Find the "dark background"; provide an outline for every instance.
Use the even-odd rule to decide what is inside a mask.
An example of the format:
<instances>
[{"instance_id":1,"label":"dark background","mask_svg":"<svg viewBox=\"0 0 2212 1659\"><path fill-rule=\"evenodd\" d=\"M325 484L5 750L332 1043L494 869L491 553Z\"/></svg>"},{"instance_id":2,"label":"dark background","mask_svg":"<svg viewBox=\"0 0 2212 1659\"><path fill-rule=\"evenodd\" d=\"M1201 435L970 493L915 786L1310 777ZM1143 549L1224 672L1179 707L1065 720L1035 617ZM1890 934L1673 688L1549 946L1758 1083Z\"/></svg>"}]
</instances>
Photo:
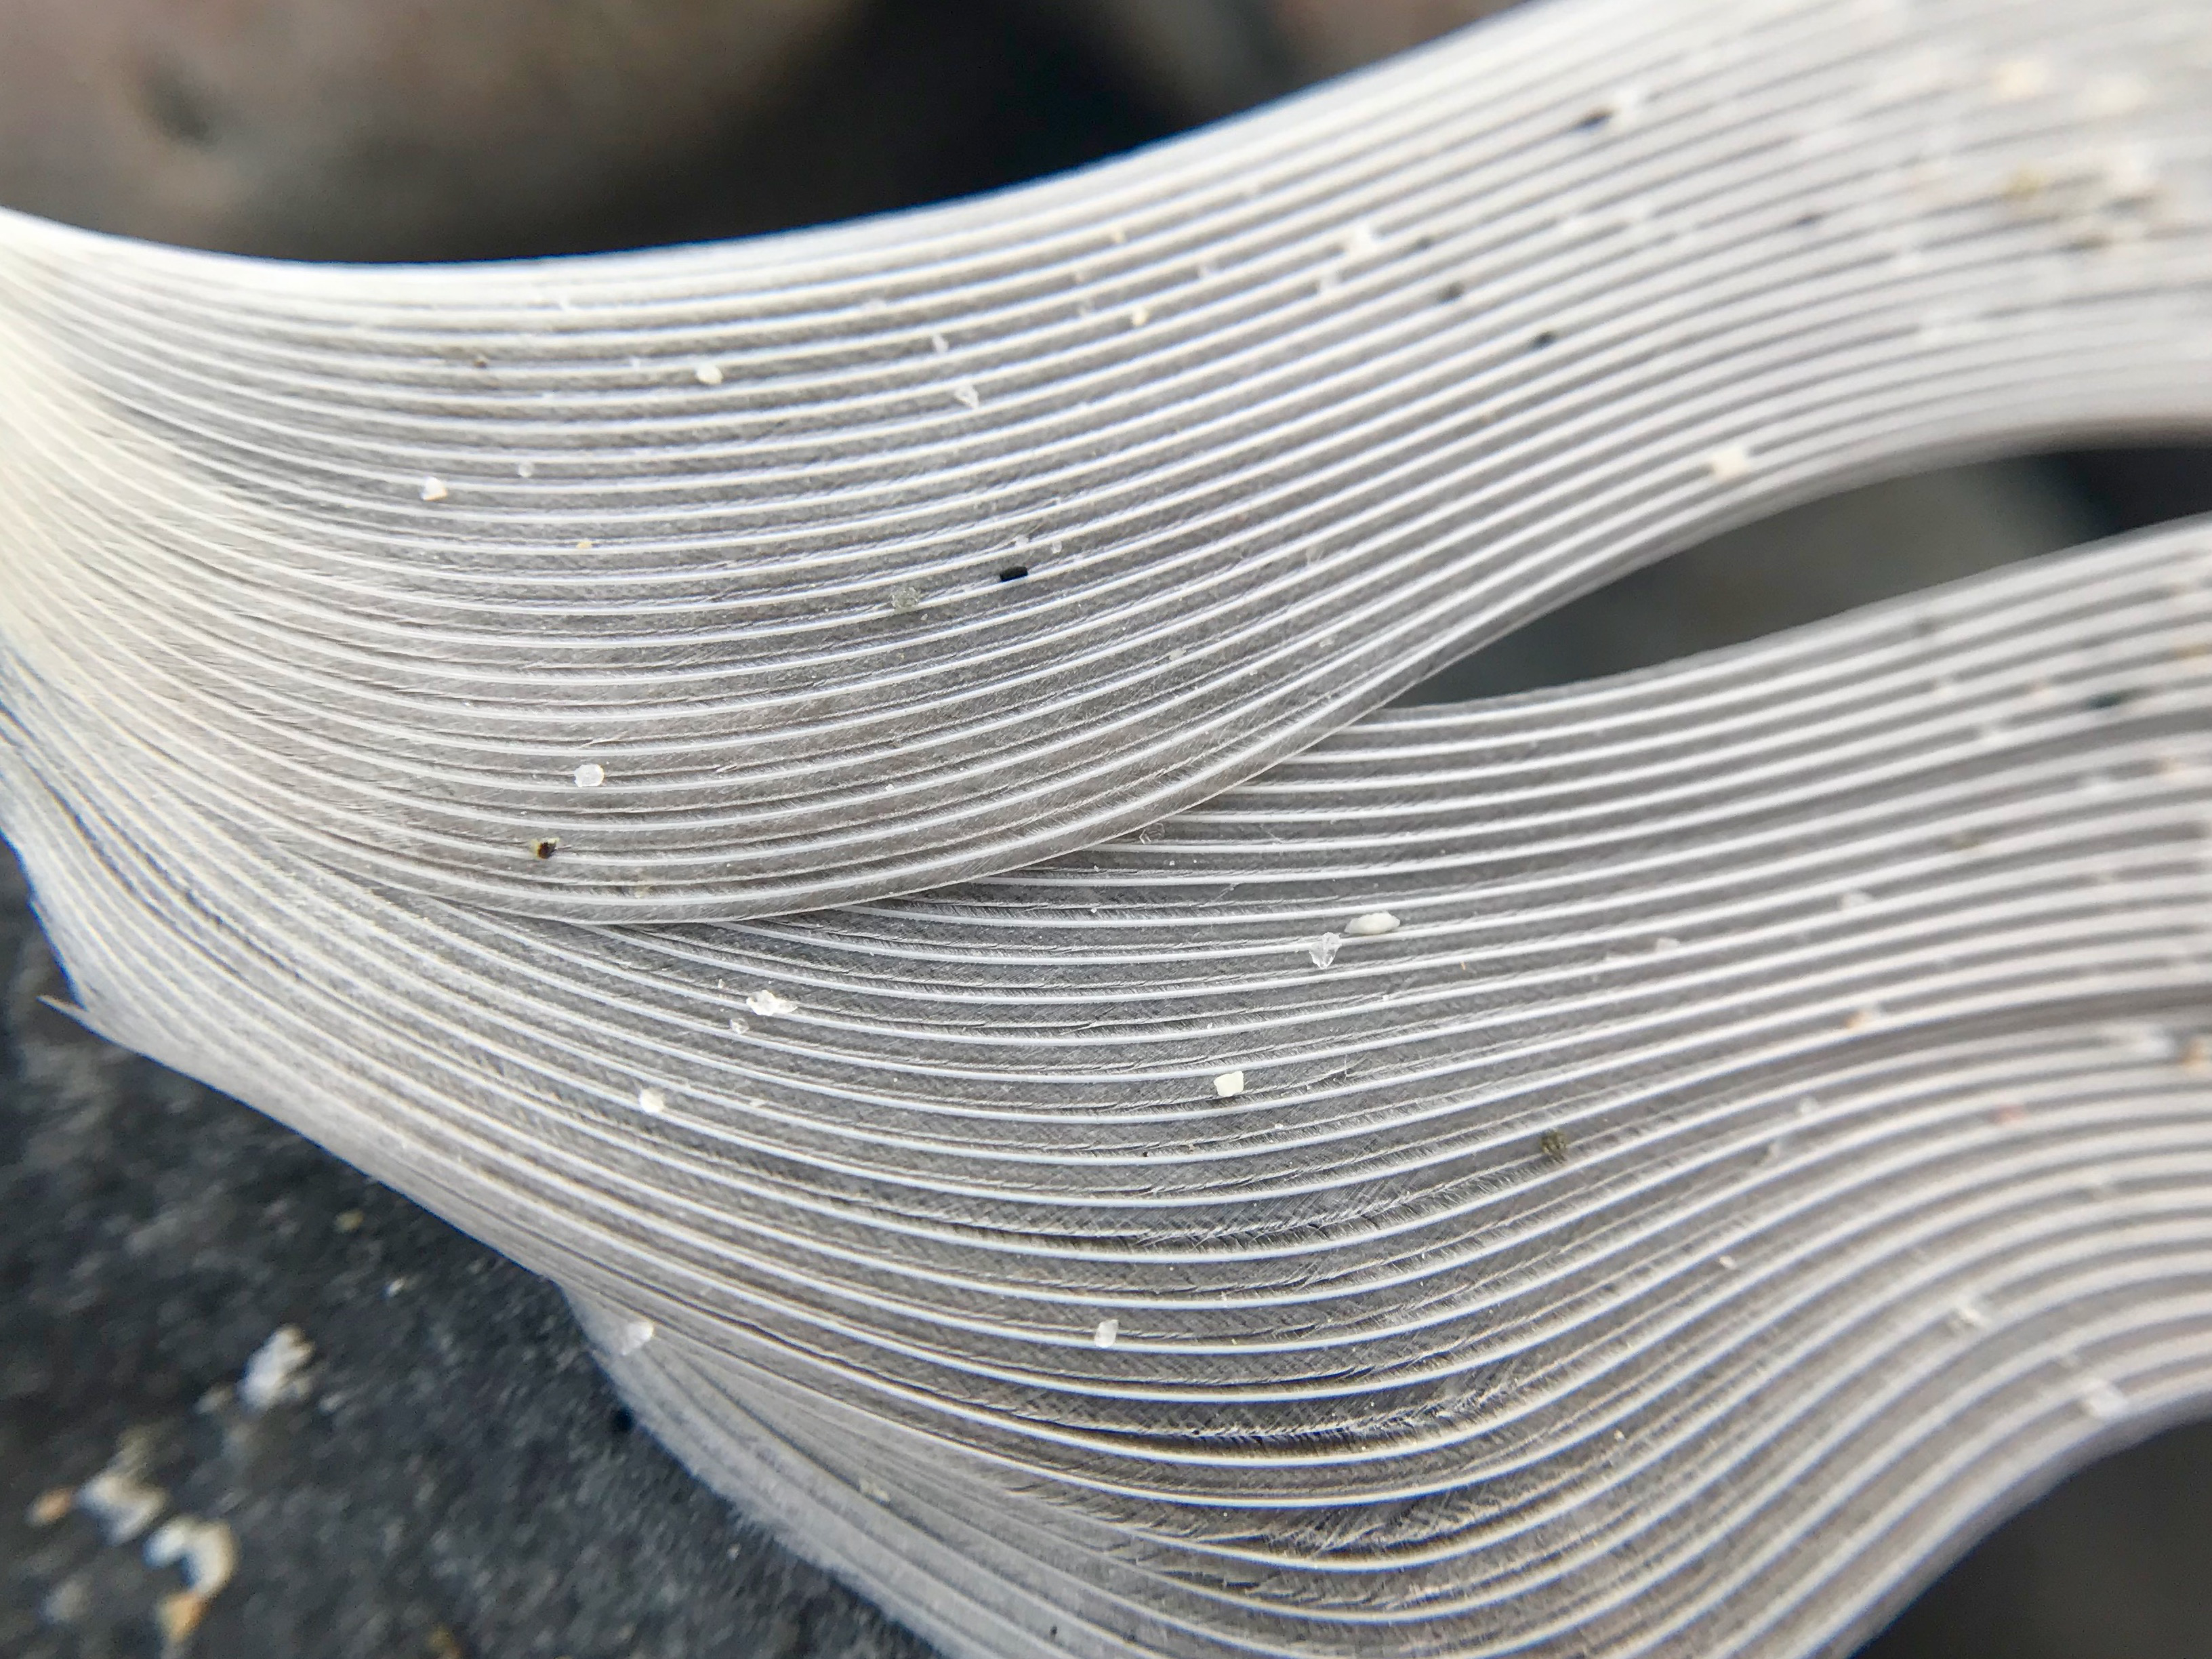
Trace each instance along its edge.
<instances>
[{"instance_id":1,"label":"dark background","mask_svg":"<svg viewBox=\"0 0 2212 1659\"><path fill-rule=\"evenodd\" d=\"M551 1289L255 1112L90 1037L39 1000L63 989L12 862L0 854L0 1653L47 1659L160 1654L155 1605L180 1582L76 1514L39 1523L40 1495L82 1483L124 1445L176 1510L225 1519L240 1554L191 1647L222 1659L869 1659L927 1651L849 1592L779 1549L673 1466L619 1407ZM749 234L967 194L1114 154L1413 43L1483 10L1482 0L0 0L0 203L122 233L282 257L378 259L501 257ZM1415 698L1479 695L1650 663L2118 530L2212 508L2212 461L2172 434L2148 447L1996 459L1814 502L1621 580L1438 677ZM2189 1425L2097 1462L1983 1540L1862 1653L1862 1659L2204 1659L2212 1655L2212 1425ZM256 1415L230 1394L249 1355L287 1322L316 1345L309 1398Z\"/></svg>"}]
</instances>

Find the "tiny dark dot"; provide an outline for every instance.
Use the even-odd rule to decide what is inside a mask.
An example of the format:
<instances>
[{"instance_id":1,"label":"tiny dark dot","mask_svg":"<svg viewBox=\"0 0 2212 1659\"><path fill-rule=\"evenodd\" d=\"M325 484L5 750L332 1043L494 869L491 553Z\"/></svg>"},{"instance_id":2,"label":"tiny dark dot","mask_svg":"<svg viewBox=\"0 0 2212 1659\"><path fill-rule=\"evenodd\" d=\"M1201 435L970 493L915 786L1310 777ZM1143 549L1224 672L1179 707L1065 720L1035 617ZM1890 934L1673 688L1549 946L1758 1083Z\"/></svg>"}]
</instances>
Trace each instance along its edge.
<instances>
[{"instance_id":1,"label":"tiny dark dot","mask_svg":"<svg viewBox=\"0 0 2212 1659\"><path fill-rule=\"evenodd\" d=\"M1463 298L1466 291L1465 284L1459 281L1453 281L1446 283L1439 291L1437 297L1440 303L1449 304L1455 303Z\"/></svg>"},{"instance_id":2,"label":"tiny dark dot","mask_svg":"<svg viewBox=\"0 0 2212 1659\"><path fill-rule=\"evenodd\" d=\"M537 840L532 845L532 851L534 857L539 860L548 860L552 857L559 844L557 839L547 837Z\"/></svg>"},{"instance_id":3,"label":"tiny dark dot","mask_svg":"<svg viewBox=\"0 0 2212 1659\"><path fill-rule=\"evenodd\" d=\"M626 1407L617 1406L610 1412L608 1417L608 1425L611 1432L617 1436L627 1435L634 1430L635 1424L634 1414Z\"/></svg>"},{"instance_id":4,"label":"tiny dark dot","mask_svg":"<svg viewBox=\"0 0 2212 1659\"><path fill-rule=\"evenodd\" d=\"M479 369L489 369L490 366L489 359L486 356L479 355L473 359L474 367Z\"/></svg>"},{"instance_id":5,"label":"tiny dark dot","mask_svg":"<svg viewBox=\"0 0 2212 1659\"><path fill-rule=\"evenodd\" d=\"M2095 694L2086 700L2086 708L2092 711L2103 712L2121 708L2135 701L2142 693L2130 690L2114 690Z\"/></svg>"},{"instance_id":6,"label":"tiny dark dot","mask_svg":"<svg viewBox=\"0 0 2212 1659\"><path fill-rule=\"evenodd\" d=\"M174 66L157 64L147 72L141 85L146 110L154 125L165 136L182 144L202 149L214 140L216 121L204 97Z\"/></svg>"},{"instance_id":7,"label":"tiny dark dot","mask_svg":"<svg viewBox=\"0 0 2212 1659\"><path fill-rule=\"evenodd\" d=\"M1011 582L1024 579L1030 574L1026 565L1018 565L1006 566L998 573L998 580L1001 582Z\"/></svg>"},{"instance_id":8,"label":"tiny dark dot","mask_svg":"<svg viewBox=\"0 0 2212 1659\"><path fill-rule=\"evenodd\" d=\"M1584 133L1595 132L1602 129L1611 122L1613 113L1610 109L1601 108L1591 111L1575 124L1574 131Z\"/></svg>"},{"instance_id":9,"label":"tiny dark dot","mask_svg":"<svg viewBox=\"0 0 2212 1659\"><path fill-rule=\"evenodd\" d=\"M1531 340L1529 349L1533 350L1547 349L1557 342L1558 336L1556 331L1547 329L1538 332Z\"/></svg>"},{"instance_id":10,"label":"tiny dark dot","mask_svg":"<svg viewBox=\"0 0 2212 1659\"><path fill-rule=\"evenodd\" d=\"M1817 227L1823 222L1825 216L1820 210L1808 210L1800 214L1792 222L1795 228L1807 229Z\"/></svg>"},{"instance_id":11,"label":"tiny dark dot","mask_svg":"<svg viewBox=\"0 0 2212 1659\"><path fill-rule=\"evenodd\" d=\"M1571 1146L1566 1136L1556 1128L1544 1131L1539 1140L1540 1150L1547 1160L1556 1164L1564 1164L1569 1161L1571 1155Z\"/></svg>"}]
</instances>

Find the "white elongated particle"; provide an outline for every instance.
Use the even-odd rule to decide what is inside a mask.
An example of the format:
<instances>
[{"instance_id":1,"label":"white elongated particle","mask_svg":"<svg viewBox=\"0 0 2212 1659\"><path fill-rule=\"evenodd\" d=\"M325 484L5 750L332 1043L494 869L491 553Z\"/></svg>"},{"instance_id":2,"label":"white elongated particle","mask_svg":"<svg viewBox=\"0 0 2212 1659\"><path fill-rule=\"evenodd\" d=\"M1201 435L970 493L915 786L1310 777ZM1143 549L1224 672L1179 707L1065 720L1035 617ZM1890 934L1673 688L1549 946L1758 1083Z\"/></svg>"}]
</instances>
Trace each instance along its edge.
<instances>
[{"instance_id":1,"label":"white elongated particle","mask_svg":"<svg viewBox=\"0 0 2212 1659\"><path fill-rule=\"evenodd\" d=\"M1396 931L1401 925L1399 919L1389 911L1376 911L1358 915L1346 923L1344 931L1346 937L1361 938L1381 936Z\"/></svg>"},{"instance_id":2,"label":"white elongated particle","mask_svg":"<svg viewBox=\"0 0 2212 1659\"><path fill-rule=\"evenodd\" d=\"M615 1352L620 1356L628 1357L637 1353L654 1340L658 1330L653 1321L638 1316L624 1321L617 1328L614 1340Z\"/></svg>"},{"instance_id":3,"label":"white elongated particle","mask_svg":"<svg viewBox=\"0 0 2212 1659\"><path fill-rule=\"evenodd\" d=\"M797 1002L769 988L763 988L751 992L745 999L745 1006L756 1015L765 1018L787 1015L796 1009Z\"/></svg>"},{"instance_id":4,"label":"white elongated particle","mask_svg":"<svg viewBox=\"0 0 2212 1659\"><path fill-rule=\"evenodd\" d=\"M706 362L699 365L695 371L696 377L702 386L717 386L722 384L725 377L723 369L716 363Z\"/></svg>"},{"instance_id":5,"label":"white elongated particle","mask_svg":"<svg viewBox=\"0 0 2212 1659\"><path fill-rule=\"evenodd\" d=\"M1715 481L1724 483L1739 482L1748 476L1753 466L1753 455L1748 447L1741 443L1731 443L1713 450L1707 459L1707 467Z\"/></svg>"},{"instance_id":6,"label":"white elongated particle","mask_svg":"<svg viewBox=\"0 0 2212 1659\"><path fill-rule=\"evenodd\" d=\"M238 1549L233 1529L224 1522L179 1514L161 1524L147 1540L143 1557L154 1568L179 1564L187 1588L204 1599L215 1595L232 1580L238 1562Z\"/></svg>"},{"instance_id":7,"label":"white elongated particle","mask_svg":"<svg viewBox=\"0 0 2212 1659\"><path fill-rule=\"evenodd\" d=\"M662 1089L649 1086L640 1089L636 1097L638 1109L649 1115L659 1115L665 1113L668 1104L667 1096Z\"/></svg>"},{"instance_id":8,"label":"white elongated particle","mask_svg":"<svg viewBox=\"0 0 2212 1659\"><path fill-rule=\"evenodd\" d=\"M420 498L426 502L436 502L447 499L450 493L447 486L442 480L434 476L426 476L422 481L419 489Z\"/></svg>"},{"instance_id":9,"label":"white elongated particle","mask_svg":"<svg viewBox=\"0 0 2212 1659\"><path fill-rule=\"evenodd\" d=\"M1338 934L1326 931L1307 944L1308 954L1316 969L1328 969L1335 959L1341 939Z\"/></svg>"},{"instance_id":10,"label":"white elongated particle","mask_svg":"<svg viewBox=\"0 0 2212 1659\"><path fill-rule=\"evenodd\" d=\"M1243 1094L1246 1087L1245 1073L1241 1070L1236 1070L1216 1075L1211 1081L1217 1097L1223 1099L1233 1098Z\"/></svg>"},{"instance_id":11,"label":"white elongated particle","mask_svg":"<svg viewBox=\"0 0 2212 1659\"><path fill-rule=\"evenodd\" d=\"M1098 1322L1094 1333L1094 1345L1102 1349L1113 1347L1117 1340L1120 1328L1118 1318L1108 1317Z\"/></svg>"},{"instance_id":12,"label":"white elongated particle","mask_svg":"<svg viewBox=\"0 0 2212 1659\"><path fill-rule=\"evenodd\" d=\"M236 1391L240 1403L250 1412L263 1413L279 1404L305 1400L309 1391L306 1374L316 1350L298 1327L289 1324L277 1328L248 1359Z\"/></svg>"},{"instance_id":13,"label":"white elongated particle","mask_svg":"<svg viewBox=\"0 0 2212 1659\"><path fill-rule=\"evenodd\" d=\"M160 1515L168 1501L167 1491L146 1480L118 1462L87 1480L76 1491L76 1504L100 1523L110 1543L125 1543L142 1534Z\"/></svg>"}]
</instances>

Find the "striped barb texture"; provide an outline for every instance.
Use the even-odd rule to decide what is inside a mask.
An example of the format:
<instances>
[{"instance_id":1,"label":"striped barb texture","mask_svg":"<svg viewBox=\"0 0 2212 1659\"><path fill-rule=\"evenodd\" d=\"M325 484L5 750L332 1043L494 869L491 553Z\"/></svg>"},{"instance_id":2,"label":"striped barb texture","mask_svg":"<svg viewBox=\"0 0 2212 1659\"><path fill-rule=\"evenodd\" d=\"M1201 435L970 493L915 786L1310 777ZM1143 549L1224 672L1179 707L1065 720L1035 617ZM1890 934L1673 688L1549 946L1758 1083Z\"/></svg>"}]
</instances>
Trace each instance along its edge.
<instances>
[{"instance_id":1,"label":"striped barb texture","mask_svg":"<svg viewBox=\"0 0 2212 1659\"><path fill-rule=\"evenodd\" d=\"M994 198L761 242L501 267L327 270L214 258L0 217L0 814L92 1026L271 1112L563 1285L639 1414L696 1471L956 1655L1808 1655L1845 1645L1993 1516L2075 1459L2212 1399L2212 526L2176 526L1624 678L1454 708L1382 709L1424 672L1613 574L1790 500L1951 455L2212 416L2212 19L2191 4L1558 0L1188 140Z\"/></svg>"}]
</instances>

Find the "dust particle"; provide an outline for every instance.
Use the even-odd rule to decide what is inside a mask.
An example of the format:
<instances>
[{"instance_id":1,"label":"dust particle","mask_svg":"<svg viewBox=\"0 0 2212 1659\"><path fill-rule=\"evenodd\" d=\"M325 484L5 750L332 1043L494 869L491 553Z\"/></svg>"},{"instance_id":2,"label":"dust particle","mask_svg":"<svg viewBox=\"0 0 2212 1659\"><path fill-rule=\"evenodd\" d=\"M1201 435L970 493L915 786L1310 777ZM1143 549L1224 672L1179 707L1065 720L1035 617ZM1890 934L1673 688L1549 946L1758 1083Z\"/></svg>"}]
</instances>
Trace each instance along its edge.
<instances>
[{"instance_id":1,"label":"dust particle","mask_svg":"<svg viewBox=\"0 0 2212 1659\"><path fill-rule=\"evenodd\" d=\"M316 1351L297 1326L279 1326L249 1358L238 1387L238 1398L249 1412L262 1413L277 1404L305 1400L309 1390L304 1374Z\"/></svg>"},{"instance_id":2,"label":"dust particle","mask_svg":"<svg viewBox=\"0 0 2212 1659\"><path fill-rule=\"evenodd\" d=\"M1740 443L1722 446L1707 457L1707 469L1717 482L1729 483L1741 481L1750 473L1753 465L1753 456L1748 447Z\"/></svg>"}]
</instances>

